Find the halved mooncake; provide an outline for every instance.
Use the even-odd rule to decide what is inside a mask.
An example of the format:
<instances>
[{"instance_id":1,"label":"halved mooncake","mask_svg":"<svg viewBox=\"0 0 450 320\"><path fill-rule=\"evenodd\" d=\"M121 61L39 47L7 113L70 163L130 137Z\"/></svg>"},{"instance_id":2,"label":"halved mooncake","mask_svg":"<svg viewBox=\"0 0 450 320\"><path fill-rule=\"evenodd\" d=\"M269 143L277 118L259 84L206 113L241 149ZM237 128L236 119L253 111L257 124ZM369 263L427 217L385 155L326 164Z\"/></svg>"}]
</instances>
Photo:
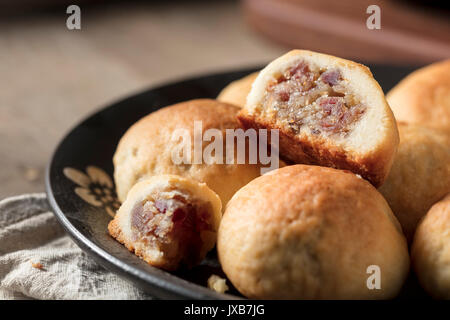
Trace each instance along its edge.
<instances>
[{"instance_id":1,"label":"halved mooncake","mask_svg":"<svg viewBox=\"0 0 450 320\"><path fill-rule=\"evenodd\" d=\"M190 267L198 264L215 245L219 225L221 218L221 201L217 194L207 187L206 183L201 183L191 179L173 175L161 175L151 177L134 185L115 217L108 225L110 235L148 263L154 266L168 270L174 270L183 265Z\"/></svg>"},{"instance_id":2,"label":"halved mooncake","mask_svg":"<svg viewBox=\"0 0 450 320\"><path fill-rule=\"evenodd\" d=\"M254 81L245 106L238 115L238 119L245 128L267 128L280 130L280 155L286 159L297 163L314 164L349 170L367 179L375 186L381 186L389 171L399 140L398 132L393 114L386 101L382 90L368 68L355 62L328 55L302 50L293 50L272 62L262 70Z\"/></svg>"}]
</instances>

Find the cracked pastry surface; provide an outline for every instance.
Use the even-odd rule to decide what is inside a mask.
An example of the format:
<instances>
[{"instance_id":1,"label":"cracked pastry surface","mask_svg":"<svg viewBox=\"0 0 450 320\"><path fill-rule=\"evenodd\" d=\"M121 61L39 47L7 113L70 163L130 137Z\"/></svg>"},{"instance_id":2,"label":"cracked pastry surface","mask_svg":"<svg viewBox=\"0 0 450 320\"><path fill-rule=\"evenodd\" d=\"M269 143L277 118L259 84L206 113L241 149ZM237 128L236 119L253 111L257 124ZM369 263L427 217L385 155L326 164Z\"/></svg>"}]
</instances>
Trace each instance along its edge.
<instances>
[{"instance_id":1,"label":"cracked pastry surface","mask_svg":"<svg viewBox=\"0 0 450 320\"><path fill-rule=\"evenodd\" d=\"M255 179L238 191L229 202L219 228L217 248L220 262L227 277L240 292L250 298L275 299L380 299L396 297L409 271L409 258L407 245L399 224L383 197L371 184L350 172L323 167L306 165L293 165L276 170ZM381 290L369 290L367 286L367 268L372 265L380 266L381 273Z\"/></svg>"},{"instance_id":2,"label":"cracked pastry surface","mask_svg":"<svg viewBox=\"0 0 450 320\"><path fill-rule=\"evenodd\" d=\"M382 91L367 67L354 62L323 54L302 50L293 50L272 62L262 70L254 81L245 106L237 116L245 128L275 128L280 130L280 152L281 156L295 163L314 164L349 170L360 175L371 182L374 186L380 186L384 181L389 171L398 143L398 133L395 120Z\"/></svg>"}]
</instances>

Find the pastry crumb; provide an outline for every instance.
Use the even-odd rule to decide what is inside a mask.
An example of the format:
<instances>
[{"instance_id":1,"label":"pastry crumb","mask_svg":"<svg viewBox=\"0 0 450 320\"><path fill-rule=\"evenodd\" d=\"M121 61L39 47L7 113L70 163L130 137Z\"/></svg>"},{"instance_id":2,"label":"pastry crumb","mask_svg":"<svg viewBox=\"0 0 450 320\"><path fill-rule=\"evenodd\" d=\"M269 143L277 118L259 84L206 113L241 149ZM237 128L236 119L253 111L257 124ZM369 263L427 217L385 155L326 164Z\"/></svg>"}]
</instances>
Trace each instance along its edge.
<instances>
[{"instance_id":1,"label":"pastry crumb","mask_svg":"<svg viewBox=\"0 0 450 320\"><path fill-rule=\"evenodd\" d=\"M30 182L34 182L38 180L40 175L39 170L35 168L27 167L26 169L25 167L24 175L25 179Z\"/></svg>"},{"instance_id":2,"label":"pastry crumb","mask_svg":"<svg viewBox=\"0 0 450 320\"><path fill-rule=\"evenodd\" d=\"M222 278L219 276L213 274L213 275L210 276L207 282L209 288L219 293L224 293L229 290L229 288L226 284L226 279Z\"/></svg>"},{"instance_id":3,"label":"pastry crumb","mask_svg":"<svg viewBox=\"0 0 450 320\"><path fill-rule=\"evenodd\" d=\"M44 270L44 266L39 262L33 263L35 262L31 262L33 268L39 269L40 270Z\"/></svg>"}]
</instances>

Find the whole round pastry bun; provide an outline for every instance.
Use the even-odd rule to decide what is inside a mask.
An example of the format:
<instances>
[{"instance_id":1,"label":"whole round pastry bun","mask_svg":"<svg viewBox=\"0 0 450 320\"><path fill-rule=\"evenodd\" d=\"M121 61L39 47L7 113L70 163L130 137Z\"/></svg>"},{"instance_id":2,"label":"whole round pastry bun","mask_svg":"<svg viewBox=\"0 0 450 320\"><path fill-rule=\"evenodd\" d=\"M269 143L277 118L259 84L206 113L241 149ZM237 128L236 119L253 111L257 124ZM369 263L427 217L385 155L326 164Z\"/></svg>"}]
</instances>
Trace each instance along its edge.
<instances>
[{"instance_id":1,"label":"whole round pastry bun","mask_svg":"<svg viewBox=\"0 0 450 320\"><path fill-rule=\"evenodd\" d=\"M383 91L367 67L352 61L320 53L304 50L293 50L273 61L260 71L258 76L254 81L245 106L239 113L238 118L244 127L279 127L279 123L273 120L267 120L262 112L262 105L266 96L267 88L277 80L282 74L302 61L325 70L335 69L339 70L348 91L355 95L366 108L364 113L356 123L352 130L345 135L335 135L331 137L324 137L310 133L308 130L302 130L298 133L294 134L280 128L280 156L296 163L311 164L350 170L368 180L376 187L381 186L389 172L399 139L398 132L394 116L385 98Z\"/></svg>"},{"instance_id":2,"label":"whole round pastry bun","mask_svg":"<svg viewBox=\"0 0 450 320\"><path fill-rule=\"evenodd\" d=\"M392 109L397 120L409 123L417 124L443 130L450 131L450 58L443 61L432 64L417 70L406 77L387 93L387 99Z\"/></svg>"},{"instance_id":3,"label":"whole round pastry bun","mask_svg":"<svg viewBox=\"0 0 450 320\"><path fill-rule=\"evenodd\" d=\"M160 109L146 116L131 126L121 139L113 159L114 167L114 178L118 195L120 201L124 201L128 192L134 184L141 180L146 179L154 175L167 174L174 174L195 179L206 184L220 196L224 207L233 194L245 184L260 175L260 165L256 164L229 164L208 164L204 161L199 164L173 164L172 153L179 145L180 141L172 139L173 132L178 129L188 129L192 138L194 134L194 121L202 121L203 134L207 129L215 128L220 130L225 136L225 130L241 128L236 118L239 107L209 99L200 99L180 103ZM190 143L192 147L192 158L194 154L194 143Z\"/></svg>"},{"instance_id":4,"label":"whole round pastry bun","mask_svg":"<svg viewBox=\"0 0 450 320\"><path fill-rule=\"evenodd\" d=\"M132 214L135 206L146 202L146 200L153 199L163 196L168 199L175 197L181 194L193 201L208 203L211 209L209 222L212 227L212 231L205 231L201 234L202 244L199 255L201 257L205 257L207 252L211 250L215 245L217 236L217 232L222 216L222 207L220 199L217 194L208 187L205 183L201 183L191 179L174 175L160 175L150 177L135 184L128 194L126 199L119 209L114 219L109 223L108 228L110 235L148 263L154 266L170 270L175 270L179 265L180 261L171 257L168 257L157 248L149 246L147 242L139 238L134 234L132 226Z\"/></svg>"},{"instance_id":5,"label":"whole round pastry bun","mask_svg":"<svg viewBox=\"0 0 450 320\"><path fill-rule=\"evenodd\" d=\"M384 184L379 189L387 201L399 221L408 240L412 240L418 222L434 204L450 192L450 135L443 131L411 124L399 123L398 126L400 134L400 144L388 177Z\"/></svg>"},{"instance_id":6,"label":"whole round pastry bun","mask_svg":"<svg viewBox=\"0 0 450 320\"><path fill-rule=\"evenodd\" d=\"M217 100L235 105L241 107L245 105L248 93L251 91L252 84L258 75L258 72L254 72L240 79L234 81L227 85L218 95Z\"/></svg>"},{"instance_id":7,"label":"whole round pastry bun","mask_svg":"<svg viewBox=\"0 0 450 320\"><path fill-rule=\"evenodd\" d=\"M250 298L275 299L380 299L396 297L409 271L409 258L407 245L399 224L385 200L371 184L350 172L317 166L293 165L270 172L252 181L236 193L228 204L219 228L217 247L219 259L225 273L236 288L244 295ZM371 275L367 268L375 265L381 269L381 289L368 289L367 283Z\"/></svg>"},{"instance_id":8,"label":"whole round pastry bun","mask_svg":"<svg viewBox=\"0 0 450 320\"><path fill-rule=\"evenodd\" d=\"M442 200L434 204L418 226L414 239L411 251L412 264L419 280L423 288L433 297L439 299L450 299L450 203L450 193Z\"/></svg>"}]
</instances>

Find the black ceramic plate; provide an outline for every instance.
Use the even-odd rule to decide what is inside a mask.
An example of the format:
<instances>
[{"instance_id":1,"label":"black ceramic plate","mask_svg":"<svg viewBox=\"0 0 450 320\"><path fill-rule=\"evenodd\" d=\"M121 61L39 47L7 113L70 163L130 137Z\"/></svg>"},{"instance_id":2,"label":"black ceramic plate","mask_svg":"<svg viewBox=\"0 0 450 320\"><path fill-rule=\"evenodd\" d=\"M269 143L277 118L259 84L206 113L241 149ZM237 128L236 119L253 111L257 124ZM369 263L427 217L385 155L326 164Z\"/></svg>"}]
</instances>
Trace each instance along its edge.
<instances>
[{"instance_id":1,"label":"black ceramic plate","mask_svg":"<svg viewBox=\"0 0 450 320\"><path fill-rule=\"evenodd\" d=\"M49 201L58 219L65 229L80 247L105 267L127 279L156 297L161 298L224 299L239 298L239 294L232 288L229 294L218 294L206 287L208 277L213 273L224 276L217 259L215 252L210 253L202 264L188 271L170 273L151 267L131 253L107 234L107 226L112 214L118 205L112 180L113 169L112 158L119 139L132 124L142 117L162 107L183 101L198 98L214 98L229 82L244 76L257 69L249 69L238 71L202 76L158 87L130 97L96 112L78 125L64 138L57 148L48 166L46 177L46 187ZM415 68L379 66L370 67L385 92ZM409 281L408 287L402 296L421 296L414 282Z\"/></svg>"}]
</instances>

